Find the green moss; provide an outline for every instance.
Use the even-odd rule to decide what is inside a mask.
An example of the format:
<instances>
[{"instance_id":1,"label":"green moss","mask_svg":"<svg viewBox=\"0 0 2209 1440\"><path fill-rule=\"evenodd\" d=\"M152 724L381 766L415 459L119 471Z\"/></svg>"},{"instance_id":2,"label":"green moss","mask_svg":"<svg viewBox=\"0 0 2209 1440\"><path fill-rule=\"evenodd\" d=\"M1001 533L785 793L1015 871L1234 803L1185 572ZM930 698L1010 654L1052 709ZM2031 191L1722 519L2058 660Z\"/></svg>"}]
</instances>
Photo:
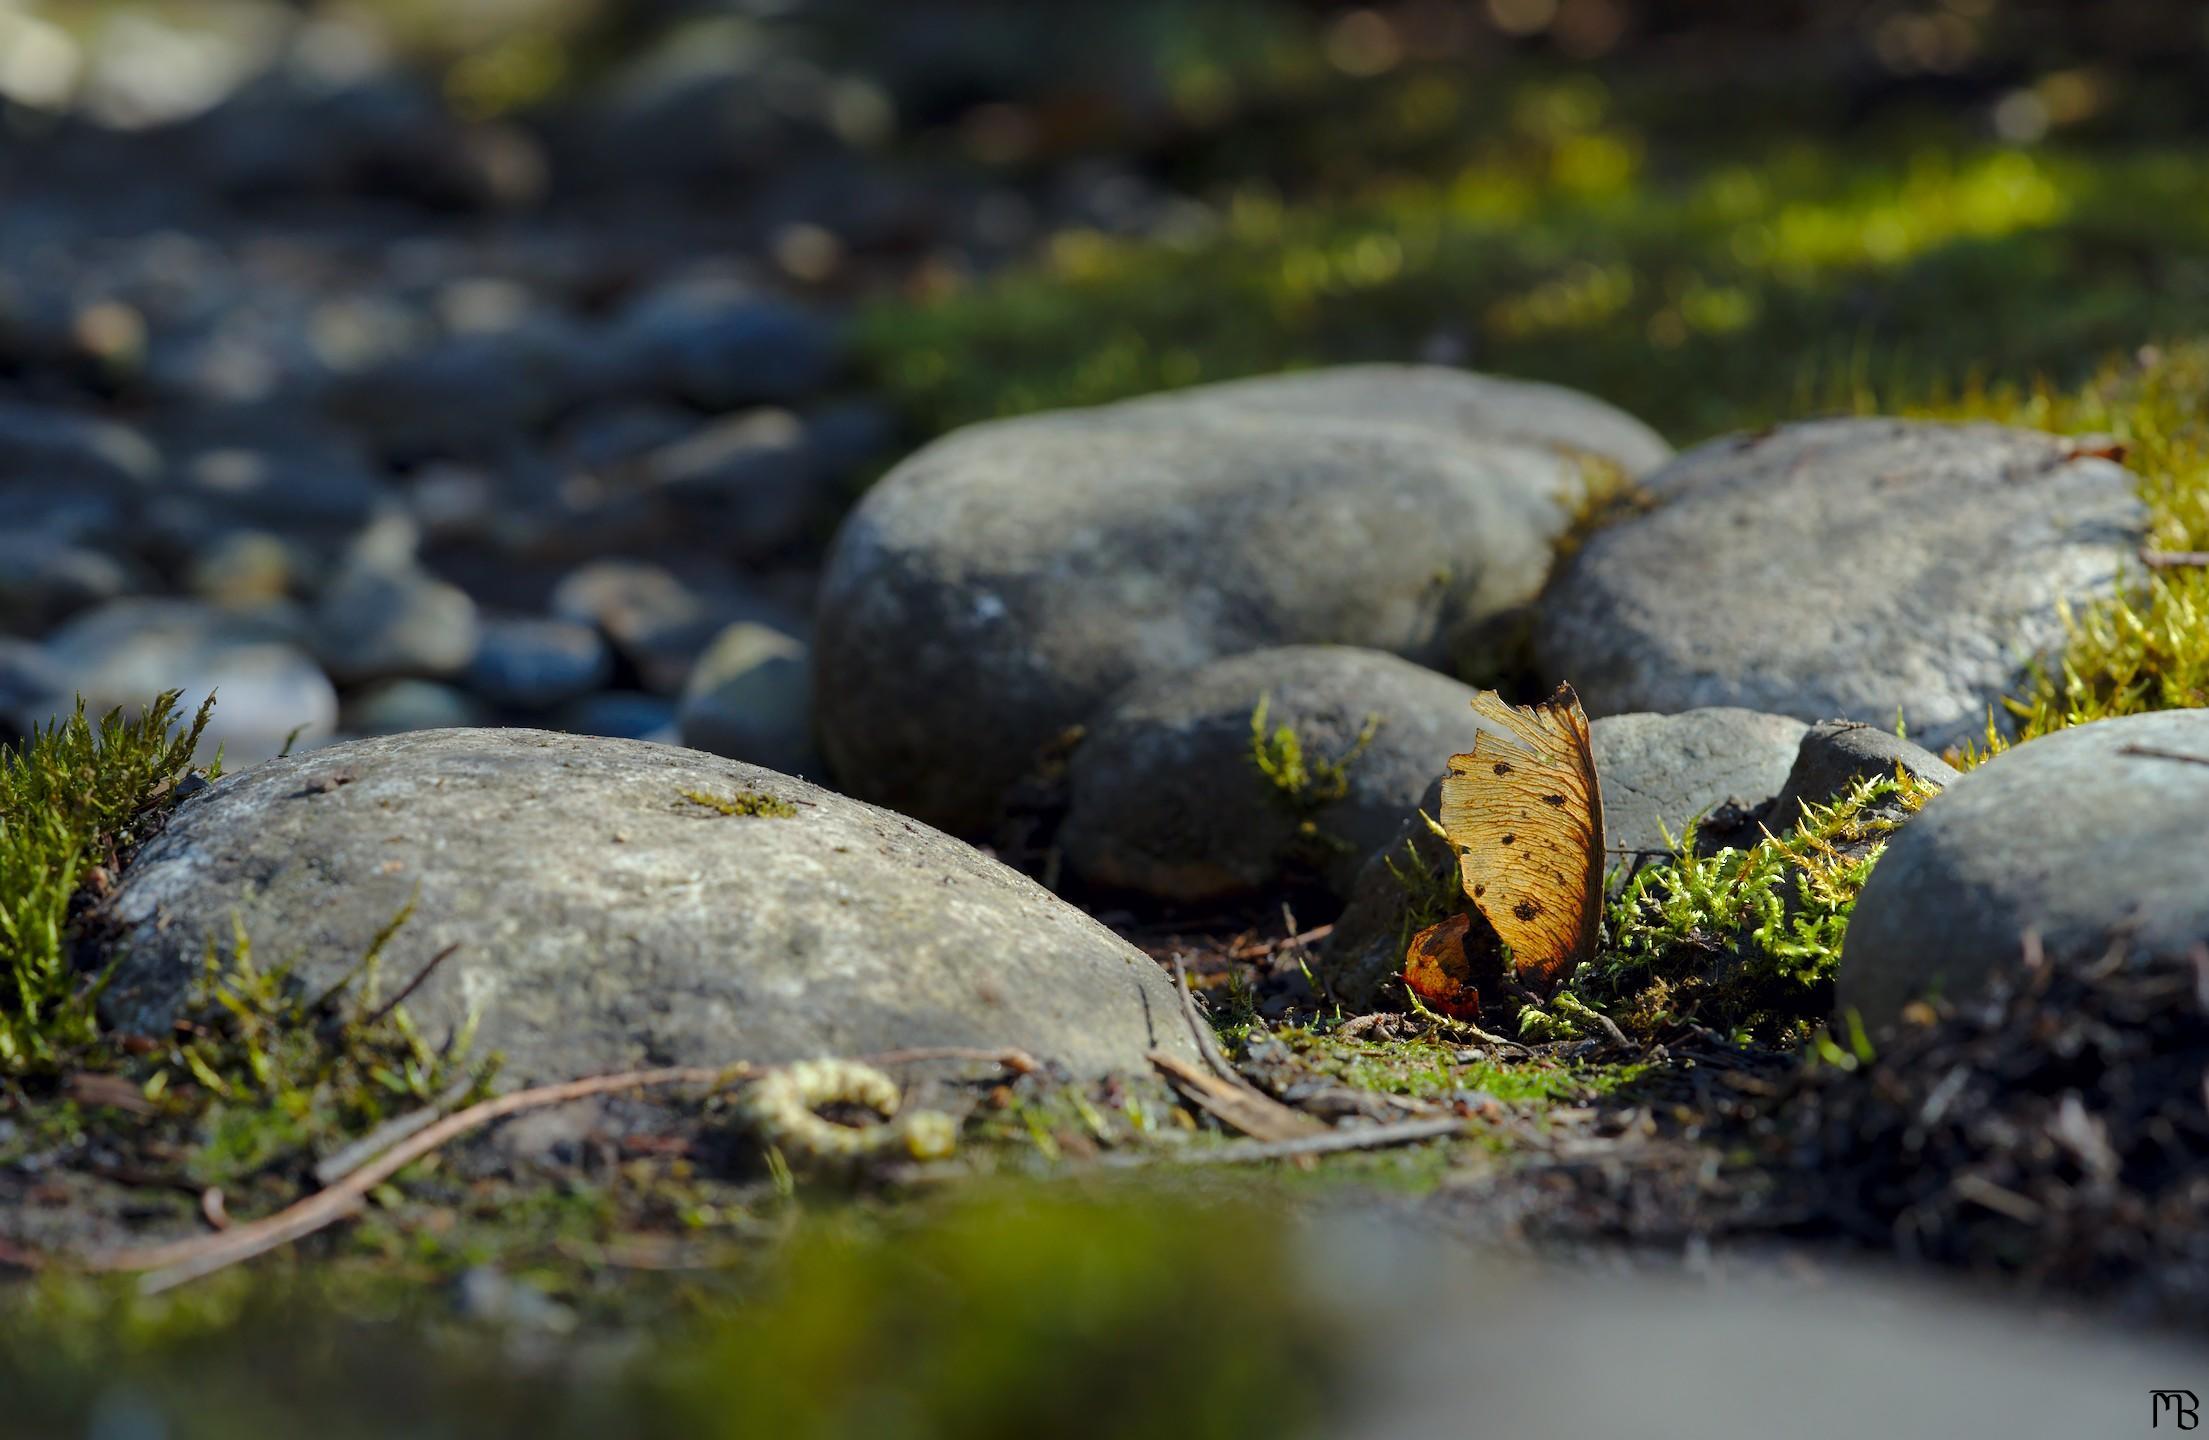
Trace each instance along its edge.
<instances>
[{"instance_id":1,"label":"green moss","mask_svg":"<svg viewBox=\"0 0 2209 1440\"><path fill-rule=\"evenodd\" d=\"M1326 1029L1297 1027L1276 1032L1278 1037L1318 1071L1352 1087L1423 1100L1443 1099L1464 1092L1480 1092L1507 1104L1585 1103L1638 1078L1647 1069L1642 1063L1591 1065L1545 1057L1505 1062L1492 1059L1477 1047L1471 1052L1438 1037L1385 1041L1343 1039ZM1478 1053L1481 1059L1458 1058Z\"/></svg>"},{"instance_id":2,"label":"green moss","mask_svg":"<svg viewBox=\"0 0 2209 1440\"><path fill-rule=\"evenodd\" d=\"M93 724L80 701L73 715L43 728L20 747L0 748L0 1074L52 1070L71 1052L92 1044L98 1031L91 1008L99 986L70 963L71 905L90 874L110 875L118 857L157 822L166 798L186 775L211 713L212 696L187 726L178 724L177 692L168 692L130 720L118 709Z\"/></svg>"},{"instance_id":3,"label":"green moss","mask_svg":"<svg viewBox=\"0 0 2209 1440\"><path fill-rule=\"evenodd\" d=\"M275 1170L295 1171L401 1111L485 1094L497 1063L471 1063L473 1016L446 1044L432 1047L417 1030L403 1004L386 1003L379 994L381 952L412 914L410 904L375 938L352 974L316 996L303 990L284 967L263 968L254 961L252 941L239 926L227 956L210 941L183 1027L150 1066L137 1065L148 1098L166 1103L189 1135L181 1172L193 1185L228 1185Z\"/></svg>"},{"instance_id":4,"label":"green moss","mask_svg":"<svg viewBox=\"0 0 2209 1440\"><path fill-rule=\"evenodd\" d=\"M1348 795L1350 769L1370 746L1384 720L1380 713L1367 714L1358 735L1342 753L1331 758L1315 755L1291 725L1268 726L1271 695L1260 696L1251 716L1250 759L1257 770L1270 783L1282 803L1297 818L1299 851L1314 866L1348 851L1348 842L1324 830L1318 822L1317 813Z\"/></svg>"},{"instance_id":5,"label":"green moss","mask_svg":"<svg viewBox=\"0 0 2209 1440\"><path fill-rule=\"evenodd\" d=\"M1104 401L1204 381L1339 361L1416 354L1447 315L1486 370L1571 383L1624 406L1682 440L1798 415L1877 382L1891 389L1982 372L1995 360L2020 379L2041 369L2071 379L2097 357L2155 336L2209 328L2209 290L2190 274L2167 285L2141 284L2141 265L2209 249L2209 218L2187 199L2209 181L2209 161L2176 152L1995 149L1937 133L1902 143L1750 138L1669 147L1625 113L1599 114L1547 133L1499 137L1468 128L1456 153L1428 153L1418 171L1290 200L1255 183L1229 194L1216 232L1170 244L1062 234L1044 264L921 303L893 302L871 311L863 333L877 373L927 433L988 416Z\"/></svg>"},{"instance_id":6,"label":"green moss","mask_svg":"<svg viewBox=\"0 0 2209 1440\"><path fill-rule=\"evenodd\" d=\"M572 1297L519 1310L520 1333L455 1324L452 1291L395 1267L215 1277L205 1285L146 1300L117 1285L60 1277L0 1295L0 1383L11 1426L26 1433L93 1434L93 1414L127 1413L145 1428L181 1438L305 1432L341 1437L398 1434L917 1436L944 1435L1296 1435L1329 1429L1349 1348L1324 1317L1323 1299L1296 1261L1297 1239L1258 1192L1215 1180L1203 1187L1002 1187L893 1210L871 1205L822 1207L791 1217L784 1250L770 1262L682 1276L626 1270L618 1288L658 1291L669 1303L647 1346L572 1345L549 1317L571 1312ZM503 1284L541 1297L525 1264L509 1264Z\"/></svg>"},{"instance_id":7,"label":"green moss","mask_svg":"<svg viewBox=\"0 0 2209 1440\"><path fill-rule=\"evenodd\" d=\"M725 798L700 791L685 790L681 798L724 816L781 819L794 818L799 811L792 802L751 790L741 790Z\"/></svg>"},{"instance_id":8,"label":"green moss","mask_svg":"<svg viewBox=\"0 0 2209 1440\"><path fill-rule=\"evenodd\" d=\"M1807 806L1796 826L1746 847L1698 854L1692 828L1669 859L1635 872L1608 906L1605 944L1596 959L1583 964L1549 1005L1521 1012L1521 1030L1531 1038L1551 1039L1591 1033L1591 1008L1611 1016L1627 1029L1648 1033L1687 1019L1769 1039L1795 1039L1823 1014L1853 906L1890 832L1936 791L1900 772L1866 779L1826 807Z\"/></svg>"}]
</instances>

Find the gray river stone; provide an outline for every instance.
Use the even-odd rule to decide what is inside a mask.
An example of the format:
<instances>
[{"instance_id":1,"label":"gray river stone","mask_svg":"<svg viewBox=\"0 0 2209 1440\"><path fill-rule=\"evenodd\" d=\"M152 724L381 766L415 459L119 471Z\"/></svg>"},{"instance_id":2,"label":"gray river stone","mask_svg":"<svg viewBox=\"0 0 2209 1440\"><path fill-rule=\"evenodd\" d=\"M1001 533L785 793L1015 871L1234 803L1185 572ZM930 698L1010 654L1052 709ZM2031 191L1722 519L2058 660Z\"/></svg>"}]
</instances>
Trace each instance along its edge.
<instances>
[{"instance_id":1,"label":"gray river stone","mask_svg":"<svg viewBox=\"0 0 2209 1440\"><path fill-rule=\"evenodd\" d=\"M1360 645L1441 669L1459 640L1536 595L1585 479L1580 450L1553 441L1457 426L1444 406L1385 408L1362 369L1345 378L1296 377L1296 404L1244 383L1121 405L984 424L955 432L907 459L870 492L841 527L824 573L815 646L818 724L830 769L850 792L964 833L985 830L1041 754L1121 688L1252 650L1299 644ZM1426 384L1486 394L1495 381L1437 375ZM1628 432L1631 422L1591 400L1581 402ZM1642 436L1619 463L1638 463L1652 452Z\"/></svg>"},{"instance_id":2,"label":"gray river stone","mask_svg":"<svg viewBox=\"0 0 2209 1440\"><path fill-rule=\"evenodd\" d=\"M481 1048L505 1053L508 1076L524 1082L648 1064L777 1061L935 1045L1019 1047L1083 1074L1142 1068L1148 1048L1194 1054L1171 984L1155 963L1087 916L1005 866L919 823L761 768L671 747L526 730L443 730L345 743L231 776L187 803L127 871L110 909L120 966L103 1002L109 1019L127 1031L162 1034L185 1003L208 937L227 940L235 914L265 963L287 962L310 991L335 983L411 897L417 908L383 959L386 995L449 944L458 947L407 1002L434 1044L477 1008ZM792 818L727 816L685 798L692 791L725 799L748 791L790 803Z\"/></svg>"},{"instance_id":3,"label":"gray river stone","mask_svg":"<svg viewBox=\"0 0 2209 1440\"><path fill-rule=\"evenodd\" d=\"M1737 705L1814 720L1838 715L1892 725L1899 714L1922 743L1938 748L1983 733L1988 714L2025 683L2028 663L2057 649L2065 636L2059 607L2106 593L2144 536L2145 510L2130 472L2056 435L1992 426L1846 418L1711 441L1643 478L1656 508L1594 534L1548 584L1532 627L1536 662L1543 675L1575 684L1593 714Z\"/></svg>"},{"instance_id":4,"label":"gray river stone","mask_svg":"<svg viewBox=\"0 0 2209 1440\"><path fill-rule=\"evenodd\" d=\"M1253 652L1135 686L1112 702L1071 757L1069 814L1057 836L1071 871L1087 882L1175 901L1205 900L1264 888L1300 868L1315 871L1345 894L1365 857L1390 838L1451 754L1469 747L1479 730L1467 685L1389 654L1340 646L1299 646ZM1307 765L1340 760L1356 747L1368 716L1378 721L1369 743L1344 770L1346 793L1325 805L1300 806L1258 768L1253 755L1252 715L1263 698L1268 735L1285 726L1297 734Z\"/></svg>"},{"instance_id":5,"label":"gray river stone","mask_svg":"<svg viewBox=\"0 0 2209 1440\"><path fill-rule=\"evenodd\" d=\"M2209 944L2209 846L2203 839L2204 816L2209 814L2209 709L2126 716L2033 739L1957 779L1888 845L1859 898L1845 942L1837 988L1837 1009L1855 1008L1874 1029L1892 1020L1910 1000L1934 992L1966 1001L1996 967L2017 963L2029 932L2052 958L2093 959L2116 945L2155 955L2185 955Z\"/></svg>"}]
</instances>

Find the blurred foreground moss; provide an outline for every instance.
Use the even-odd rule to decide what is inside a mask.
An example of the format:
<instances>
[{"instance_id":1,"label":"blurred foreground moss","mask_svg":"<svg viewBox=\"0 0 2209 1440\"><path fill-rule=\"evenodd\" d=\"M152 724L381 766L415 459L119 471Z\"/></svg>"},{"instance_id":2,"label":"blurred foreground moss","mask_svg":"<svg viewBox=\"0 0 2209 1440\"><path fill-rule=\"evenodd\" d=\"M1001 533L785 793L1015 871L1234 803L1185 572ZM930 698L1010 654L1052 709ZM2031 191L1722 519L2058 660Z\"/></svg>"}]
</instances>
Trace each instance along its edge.
<instances>
[{"instance_id":1,"label":"blurred foreground moss","mask_svg":"<svg viewBox=\"0 0 2209 1440\"><path fill-rule=\"evenodd\" d=\"M787 1437L1297 1435L1324 1425L1345 1362L1279 1216L1229 1194L1007 1187L895 1213L850 1208L812 1216L761 1276L660 1278L677 1299L676 1316L644 1338L581 1340L542 1330L456 1325L451 1290L410 1290L388 1277L323 1270L286 1282L263 1270L147 1301L111 1285L53 1279L13 1293L0 1315L0 1385L13 1433L81 1433L128 1418L132 1433L185 1437L313 1431L329 1440L375 1435L731 1435L768 1432Z\"/></svg>"}]
</instances>

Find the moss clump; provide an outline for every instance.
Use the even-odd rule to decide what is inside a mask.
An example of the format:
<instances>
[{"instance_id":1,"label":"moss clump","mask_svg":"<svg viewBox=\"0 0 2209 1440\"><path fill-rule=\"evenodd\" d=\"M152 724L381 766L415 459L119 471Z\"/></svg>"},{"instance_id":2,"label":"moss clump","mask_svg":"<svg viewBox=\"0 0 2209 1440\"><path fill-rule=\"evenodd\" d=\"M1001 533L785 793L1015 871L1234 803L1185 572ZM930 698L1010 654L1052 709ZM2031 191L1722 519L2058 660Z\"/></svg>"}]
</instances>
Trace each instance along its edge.
<instances>
[{"instance_id":1,"label":"moss clump","mask_svg":"<svg viewBox=\"0 0 2209 1440\"><path fill-rule=\"evenodd\" d=\"M441 1045L432 1046L419 1032L403 1005L380 997L381 953L412 914L411 904L377 935L352 973L317 996L303 991L286 968L257 965L249 936L238 926L227 957L210 941L184 1025L149 1068L143 1092L185 1125L184 1176L196 1185L228 1185L281 1171L297 1170L399 1112L442 1103L461 1103L486 1092L497 1061L472 1061L473 1017Z\"/></svg>"},{"instance_id":2,"label":"moss clump","mask_svg":"<svg viewBox=\"0 0 2209 1440\"><path fill-rule=\"evenodd\" d=\"M1368 713L1356 738L1340 755L1329 758L1314 755L1293 727L1286 724L1268 728L1271 694L1261 695L1251 715L1250 757L1254 766L1271 785L1285 806L1297 818L1297 845L1300 858L1316 866L1350 850L1349 843L1321 828L1316 813L1348 796L1350 768L1370 746L1384 720L1379 713Z\"/></svg>"},{"instance_id":3,"label":"moss clump","mask_svg":"<svg viewBox=\"0 0 2209 1440\"><path fill-rule=\"evenodd\" d=\"M0 749L0 1073L20 1074L54 1069L66 1054L94 1043L98 1031L91 1008L98 989L71 964L72 904L90 877L105 884L121 856L158 823L165 799L191 771L192 760L212 712L212 696L188 725L179 725L178 692L168 692L131 720L117 709L93 724L79 701L74 714L35 733L23 746Z\"/></svg>"},{"instance_id":4,"label":"moss clump","mask_svg":"<svg viewBox=\"0 0 2209 1440\"><path fill-rule=\"evenodd\" d=\"M1890 833L1937 791L1899 770L1896 775L1868 777L1827 806L1807 806L1794 828L1749 845L1699 854L1692 828L1668 860L1633 873L1607 908L1607 942L1596 959L1580 966L1557 998L1521 1013L1521 1031L1532 1038L1555 1039L1587 1032L1590 1009L1611 1016L1626 1029L1648 1034L1687 1019L1764 1039L1797 1039L1824 1013L1853 905Z\"/></svg>"},{"instance_id":5,"label":"moss clump","mask_svg":"<svg viewBox=\"0 0 2209 1440\"><path fill-rule=\"evenodd\" d=\"M798 813L797 806L788 801L753 790L741 790L725 798L701 791L689 790L683 792L683 799L724 816L781 819L794 818Z\"/></svg>"},{"instance_id":6,"label":"moss clump","mask_svg":"<svg viewBox=\"0 0 2209 1440\"><path fill-rule=\"evenodd\" d=\"M1483 1049L1468 1050L1440 1035L1398 1040L1346 1040L1323 1028L1292 1027L1273 1034L1317 1072L1351 1087L1420 1100L1446 1100L1464 1093L1479 1093L1507 1104L1583 1103L1608 1093L1639 1077L1648 1068L1644 1062L1593 1065L1547 1055L1505 1063L1489 1058Z\"/></svg>"}]
</instances>

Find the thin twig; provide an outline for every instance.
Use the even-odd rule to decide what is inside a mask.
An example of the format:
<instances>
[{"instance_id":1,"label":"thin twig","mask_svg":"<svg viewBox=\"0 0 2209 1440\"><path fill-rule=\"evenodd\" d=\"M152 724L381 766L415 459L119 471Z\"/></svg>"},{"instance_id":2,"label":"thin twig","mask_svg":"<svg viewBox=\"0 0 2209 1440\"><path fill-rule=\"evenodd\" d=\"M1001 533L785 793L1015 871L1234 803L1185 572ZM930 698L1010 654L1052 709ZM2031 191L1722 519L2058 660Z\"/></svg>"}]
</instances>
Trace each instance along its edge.
<instances>
[{"instance_id":1,"label":"thin twig","mask_svg":"<svg viewBox=\"0 0 2209 1440\"><path fill-rule=\"evenodd\" d=\"M461 1100L476 1083L474 1075L457 1081L429 1104L388 1121L318 1162L312 1171L317 1184L326 1188L391 1147L432 1124Z\"/></svg>"},{"instance_id":2,"label":"thin twig","mask_svg":"<svg viewBox=\"0 0 2209 1440\"><path fill-rule=\"evenodd\" d=\"M440 965L461 948L459 941L445 947L430 958L401 989L369 1015L363 1024L363 1028L371 1027L385 1018L420 987Z\"/></svg>"},{"instance_id":3,"label":"thin twig","mask_svg":"<svg viewBox=\"0 0 2209 1440\"><path fill-rule=\"evenodd\" d=\"M673 1067L592 1077L513 1092L483 1101L446 1117L396 1145L331 1186L261 1220L167 1244L118 1250L89 1258L88 1269L145 1272L139 1285L143 1294L155 1294L301 1239L354 1212L369 1192L400 1171L454 1139L492 1121L521 1112L624 1090L687 1084L717 1086L755 1074L752 1066L742 1063L726 1067Z\"/></svg>"},{"instance_id":4,"label":"thin twig","mask_svg":"<svg viewBox=\"0 0 2209 1440\"><path fill-rule=\"evenodd\" d=\"M1298 933L1288 934L1276 939L1254 942L1248 945L1230 945L1225 952L1228 958L1238 960L1263 959L1285 950L1302 948L1310 943L1326 939L1333 933L1335 926L1332 922Z\"/></svg>"},{"instance_id":5,"label":"thin twig","mask_svg":"<svg viewBox=\"0 0 2209 1440\"><path fill-rule=\"evenodd\" d=\"M620 1091L690 1084L718 1088L759 1073L747 1062L720 1067L672 1067L590 1077L513 1092L482 1101L420 1128L325 1188L264 1219L172 1243L119 1250L87 1259L88 1269L142 1272L141 1293L155 1294L267 1252L322 1229L356 1210L369 1192L411 1164L474 1129L513 1114ZM993 1051L956 1047L927 1047L866 1057L867 1063L888 1064L937 1059L987 1059L1014 1069L1038 1068L1034 1058L1017 1049Z\"/></svg>"},{"instance_id":6,"label":"thin twig","mask_svg":"<svg viewBox=\"0 0 2209 1440\"><path fill-rule=\"evenodd\" d=\"M1182 956L1177 952L1172 961L1184 1016L1201 1055L1222 1080L1242 1088L1249 1088L1248 1083L1232 1066L1220 1048L1213 1027L1199 1014Z\"/></svg>"},{"instance_id":7,"label":"thin twig","mask_svg":"<svg viewBox=\"0 0 2209 1440\"><path fill-rule=\"evenodd\" d=\"M2174 551L2144 548L2139 551L2139 557L2143 564L2152 569L2209 568L2209 550Z\"/></svg>"},{"instance_id":8,"label":"thin twig","mask_svg":"<svg viewBox=\"0 0 2209 1440\"><path fill-rule=\"evenodd\" d=\"M2194 764L2209 765L2209 757L2134 743L2129 743L2119 747L2118 753L2126 755L2170 760Z\"/></svg>"},{"instance_id":9,"label":"thin twig","mask_svg":"<svg viewBox=\"0 0 2209 1440\"><path fill-rule=\"evenodd\" d=\"M856 1057L856 1063L881 1067L930 1061L959 1060L997 1064L1018 1074L1034 1073L1042 1068L1041 1062L1028 1052L1018 1048L992 1049L950 1046L938 1046L889 1051Z\"/></svg>"},{"instance_id":10,"label":"thin twig","mask_svg":"<svg viewBox=\"0 0 2209 1440\"><path fill-rule=\"evenodd\" d=\"M1226 1164L1292 1159L1346 1151L1391 1147L1464 1133L1465 1122L1453 1116L1384 1125L1333 1128L1317 1135L1270 1141L1244 1140L1192 1152L1127 1152L1103 1157L1099 1163L1114 1168L1133 1168L1155 1163Z\"/></svg>"},{"instance_id":11,"label":"thin twig","mask_svg":"<svg viewBox=\"0 0 2209 1440\"><path fill-rule=\"evenodd\" d=\"M1239 1077L1232 1081L1221 1080L1163 1050L1150 1051L1147 1058L1185 1098L1243 1134L1266 1140L1277 1140L1325 1131L1324 1123L1267 1095Z\"/></svg>"}]
</instances>

